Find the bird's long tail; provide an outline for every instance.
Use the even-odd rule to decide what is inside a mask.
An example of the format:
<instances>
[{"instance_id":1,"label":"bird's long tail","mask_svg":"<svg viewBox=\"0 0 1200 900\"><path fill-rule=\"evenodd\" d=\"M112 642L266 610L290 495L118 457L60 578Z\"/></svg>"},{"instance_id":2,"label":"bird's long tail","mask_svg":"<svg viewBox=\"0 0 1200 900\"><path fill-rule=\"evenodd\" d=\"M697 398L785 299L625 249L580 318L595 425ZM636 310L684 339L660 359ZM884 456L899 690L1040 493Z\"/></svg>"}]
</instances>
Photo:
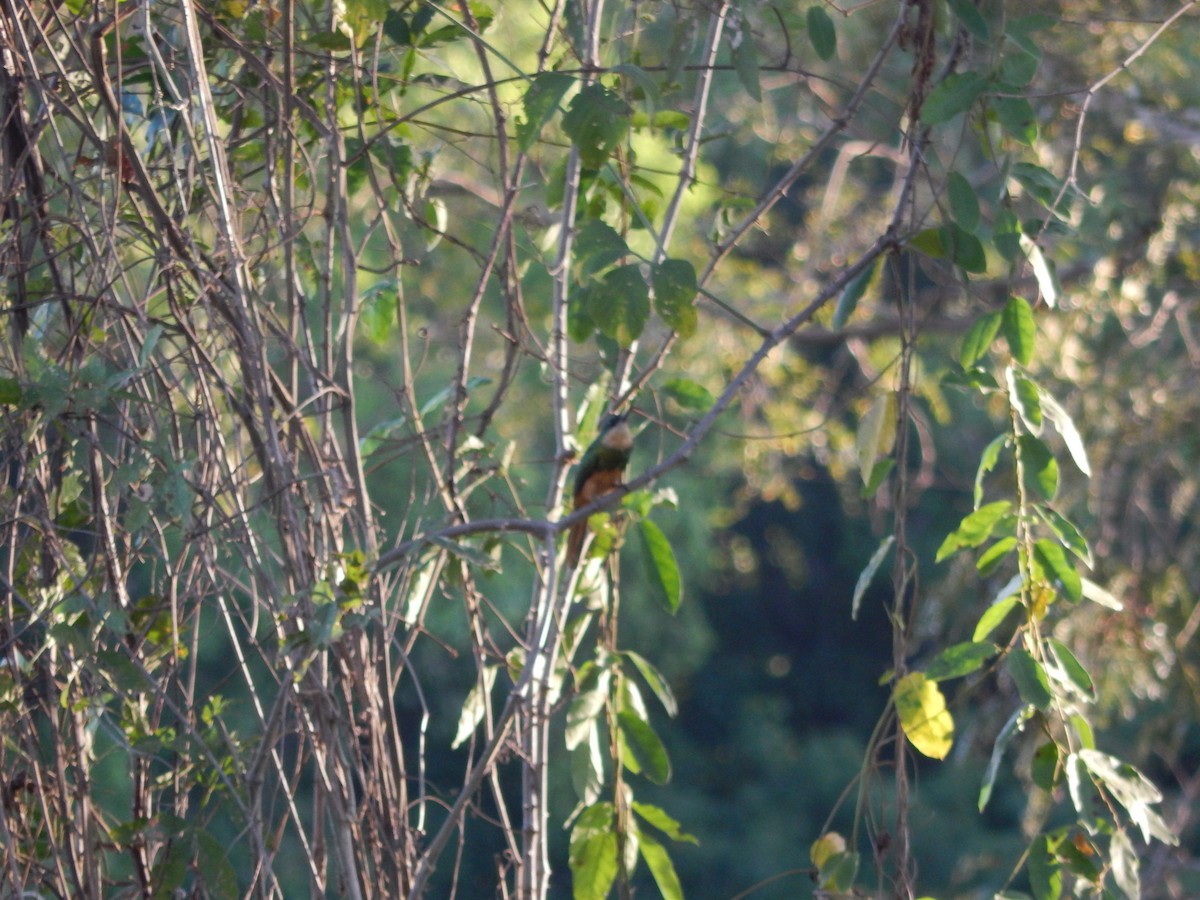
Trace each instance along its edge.
<instances>
[{"instance_id":1,"label":"bird's long tail","mask_svg":"<svg viewBox=\"0 0 1200 900\"><path fill-rule=\"evenodd\" d=\"M569 568L573 569L578 565L587 531L588 522L586 518L572 526L569 532L567 546L567 564Z\"/></svg>"}]
</instances>

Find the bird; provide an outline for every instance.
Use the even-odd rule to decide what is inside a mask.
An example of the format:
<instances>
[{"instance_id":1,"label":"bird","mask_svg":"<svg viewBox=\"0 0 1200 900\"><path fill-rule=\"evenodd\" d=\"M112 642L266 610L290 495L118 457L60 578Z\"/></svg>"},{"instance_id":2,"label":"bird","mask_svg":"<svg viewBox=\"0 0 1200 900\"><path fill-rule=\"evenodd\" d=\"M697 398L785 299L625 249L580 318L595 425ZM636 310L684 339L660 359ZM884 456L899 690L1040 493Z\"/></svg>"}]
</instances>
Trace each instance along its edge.
<instances>
[{"instance_id":1,"label":"bird","mask_svg":"<svg viewBox=\"0 0 1200 900\"><path fill-rule=\"evenodd\" d=\"M573 499L573 509L578 510L604 495L612 492L622 485L624 472L632 453L633 435L628 423L628 414L608 414L601 422L598 435L584 454L575 476ZM572 568L578 565L589 521L585 518L572 525L567 541L567 563Z\"/></svg>"}]
</instances>

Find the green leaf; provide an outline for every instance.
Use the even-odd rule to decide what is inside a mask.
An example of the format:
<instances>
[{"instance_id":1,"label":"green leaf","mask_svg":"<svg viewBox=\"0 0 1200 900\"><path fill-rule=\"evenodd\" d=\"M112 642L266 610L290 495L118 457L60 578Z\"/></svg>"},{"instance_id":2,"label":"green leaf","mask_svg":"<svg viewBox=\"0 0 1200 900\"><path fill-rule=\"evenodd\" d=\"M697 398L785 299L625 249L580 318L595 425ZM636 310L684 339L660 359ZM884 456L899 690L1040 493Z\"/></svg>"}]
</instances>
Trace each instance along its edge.
<instances>
[{"instance_id":1,"label":"green leaf","mask_svg":"<svg viewBox=\"0 0 1200 900\"><path fill-rule=\"evenodd\" d=\"M856 620L862 598L865 592L879 567L882 563L894 541L894 535L889 535L880 544L858 577L853 595L851 612L852 620Z\"/></svg>"},{"instance_id":2,"label":"green leaf","mask_svg":"<svg viewBox=\"0 0 1200 900\"><path fill-rule=\"evenodd\" d=\"M998 648L990 642L972 642L957 643L945 649L935 657L924 670L927 678L932 681L937 682L965 676L981 668L984 663L998 652Z\"/></svg>"},{"instance_id":3,"label":"green leaf","mask_svg":"<svg viewBox=\"0 0 1200 900\"><path fill-rule=\"evenodd\" d=\"M1013 165L1011 172L1013 177L1026 191L1048 209L1053 211L1053 205L1061 190L1061 181L1042 166L1026 162L1020 162Z\"/></svg>"},{"instance_id":4,"label":"green leaf","mask_svg":"<svg viewBox=\"0 0 1200 900\"><path fill-rule=\"evenodd\" d=\"M429 542L446 550L469 564L485 571L498 572L501 568L498 559L474 547L435 534L428 537Z\"/></svg>"},{"instance_id":5,"label":"green leaf","mask_svg":"<svg viewBox=\"0 0 1200 900\"><path fill-rule=\"evenodd\" d=\"M982 554L976 563L977 571L985 577L991 575L1003 560L1012 553L1018 544L1016 537L1010 536L997 541Z\"/></svg>"},{"instance_id":6,"label":"green leaf","mask_svg":"<svg viewBox=\"0 0 1200 900\"><path fill-rule=\"evenodd\" d=\"M1058 748L1053 741L1047 741L1037 748L1033 755L1031 763L1031 777L1035 785L1045 791L1049 792L1053 790L1057 781L1059 760Z\"/></svg>"},{"instance_id":7,"label":"green leaf","mask_svg":"<svg viewBox=\"0 0 1200 900\"><path fill-rule=\"evenodd\" d=\"M1007 657L1005 667L1014 682L1023 701L1043 711L1049 707L1052 698L1046 673L1042 665L1026 649L1018 647L1013 649Z\"/></svg>"},{"instance_id":8,"label":"green leaf","mask_svg":"<svg viewBox=\"0 0 1200 900\"><path fill-rule=\"evenodd\" d=\"M456 735L451 745L451 749L456 749L470 738L483 718L487 707L487 701L494 683L497 670L497 666L488 666L483 669L481 682L477 682L469 692L460 714Z\"/></svg>"},{"instance_id":9,"label":"green leaf","mask_svg":"<svg viewBox=\"0 0 1200 900\"><path fill-rule=\"evenodd\" d=\"M447 387L437 392L420 407L420 416L426 417L441 409L451 397L454 390L454 387ZM491 378L480 376L470 376L465 385L465 389L468 394L473 390L493 383Z\"/></svg>"},{"instance_id":10,"label":"green leaf","mask_svg":"<svg viewBox=\"0 0 1200 900\"><path fill-rule=\"evenodd\" d=\"M650 583L673 615L677 611L681 598L681 580L678 565L670 544L662 530L651 519L642 519L639 523L639 533L642 539L644 549L652 565L652 569L655 576Z\"/></svg>"},{"instance_id":11,"label":"green leaf","mask_svg":"<svg viewBox=\"0 0 1200 900\"><path fill-rule=\"evenodd\" d=\"M1007 303L1002 316L1002 330L1012 355L1021 365L1028 366L1032 359L1036 334L1036 327L1031 306L1022 297L1014 296Z\"/></svg>"},{"instance_id":12,"label":"green leaf","mask_svg":"<svg viewBox=\"0 0 1200 900\"><path fill-rule=\"evenodd\" d=\"M1004 752L1013 735L1024 720L1026 714L1024 708L1019 708L1012 715L1000 731L994 743L991 756L985 772L978 800L978 809L982 813L989 800Z\"/></svg>"},{"instance_id":13,"label":"green leaf","mask_svg":"<svg viewBox=\"0 0 1200 900\"><path fill-rule=\"evenodd\" d=\"M637 834L640 853L649 868L663 900L683 900L683 890L677 874L669 855L664 847L649 835L639 830Z\"/></svg>"},{"instance_id":14,"label":"green leaf","mask_svg":"<svg viewBox=\"0 0 1200 900\"><path fill-rule=\"evenodd\" d=\"M655 309L666 324L685 338L690 337L695 333L698 321L695 302L698 289L695 269L690 261L679 259L667 259L652 268L651 280L654 291Z\"/></svg>"},{"instance_id":15,"label":"green leaf","mask_svg":"<svg viewBox=\"0 0 1200 900\"><path fill-rule=\"evenodd\" d=\"M1092 780L1085 762L1078 754L1070 754L1064 762L1064 770L1067 778L1068 790L1077 813L1082 818L1089 818L1097 812L1103 802Z\"/></svg>"},{"instance_id":16,"label":"green leaf","mask_svg":"<svg viewBox=\"0 0 1200 900\"><path fill-rule=\"evenodd\" d=\"M859 864L859 854L855 852L842 852L831 855L820 867L818 874L818 884L823 890L836 895L852 895L853 884L856 877Z\"/></svg>"},{"instance_id":17,"label":"green leaf","mask_svg":"<svg viewBox=\"0 0 1200 900\"><path fill-rule=\"evenodd\" d=\"M885 481L888 475L894 467L896 461L894 457L887 457L876 462L860 492L860 496L866 499L873 497Z\"/></svg>"},{"instance_id":18,"label":"green leaf","mask_svg":"<svg viewBox=\"0 0 1200 900\"><path fill-rule=\"evenodd\" d=\"M650 781L662 785L669 781L671 773L670 763L664 746L653 728L631 711L623 710L617 714L618 726L626 747L633 755L636 765L627 767L636 772L644 772Z\"/></svg>"},{"instance_id":19,"label":"green leaf","mask_svg":"<svg viewBox=\"0 0 1200 900\"><path fill-rule=\"evenodd\" d=\"M1032 435L1021 435L1018 439L1018 445L1022 466L1026 475L1027 486L1032 485L1048 500L1053 500L1057 492L1059 477L1057 461L1043 441Z\"/></svg>"},{"instance_id":20,"label":"green leaf","mask_svg":"<svg viewBox=\"0 0 1200 900\"><path fill-rule=\"evenodd\" d=\"M870 285L878 268L877 260L860 272L846 285L837 303L831 325L833 330L839 330L843 328L855 310L860 300Z\"/></svg>"},{"instance_id":21,"label":"green leaf","mask_svg":"<svg viewBox=\"0 0 1200 900\"><path fill-rule=\"evenodd\" d=\"M970 183L962 174L956 171L951 171L948 175L948 194L951 214L953 218L963 230L973 233L980 222L980 209L977 195Z\"/></svg>"},{"instance_id":22,"label":"green leaf","mask_svg":"<svg viewBox=\"0 0 1200 900\"><path fill-rule=\"evenodd\" d=\"M970 369L987 354L995 338L999 332L1003 318L1000 312L993 311L982 316L973 323L964 337L960 351L959 360L963 369Z\"/></svg>"},{"instance_id":23,"label":"green leaf","mask_svg":"<svg viewBox=\"0 0 1200 900\"><path fill-rule=\"evenodd\" d=\"M809 6L806 15L806 21L809 38L819 58L827 62L836 54L837 44L837 36L834 22L823 7L819 5Z\"/></svg>"},{"instance_id":24,"label":"green leaf","mask_svg":"<svg viewBox=\"0 0 1200 900\"><path fill-rule=\"evenodd\" d=\"M935 683L919 672L912 672L900 679L895 686L893 698L899 720L907 738L920 753L935 759L944 759L949 752L953 742L954 722L946 706L945 698Z\"/></svg>"},{"instance_id":25,"label":"green leaf","mask_svg":"<svg viewBox=\"0 0 1200 900\"><path fill-rule=\"evenodd\" d=\"M921 121L928 125L935 125L943 123L967 111L984 92L987 87L987 79L976 71L950 74L929 93L921 110Z\"/></svg>"},{"instance_id":26,"label":"green leaf","mask_svg":"<svg viewBox=\"0 0 1200 900\"><path fill-rule=\"evenodd\" d=\"M0 404L11 406L16 406L20 404L22 397L22 388L19 381L15 378L8 377L0 378Z\"/></svg>"},{"instance_id":27,"label":"green leaf","mask_svg":"<svg viewBox=\"0 0 1200 900\"><path fill-rule=\"evenodd\" d=\"M917 233L908 240L907 245L912 249L932 259L946 259L947 253L942 238L942 228L929 228Z\"/></svg>"},{"instance_id":28,"label":"green leaf","mask_svg":"<svg viewBox=\"0 0 1200 900\"><path fill-rule=\"evenodd\" d=\"M579 150L582 164L587 169L599 169L625 136L629 126L629 108L619 96L599 83L594 83L583 88L572 100L562 122L563 130Z\"/></svg>"},{"instance_id":29,"label":"green leaf","mask_svg":"<svg viewBox=\"0 0 1200 900\"><path fill-rule=\"evenodd\" d=\"M685 409L700 411L707 411L715 401L713 395L704 387L698 383L684 378L673 378L663 383L663 390L677 403Z\"/></svg>"},{"instance_id":30,"label":"green leaf","mask_svg":"<svg viewBox=\"0 0 1200 900\"><path fill-rule=\"evenodd\" d=\"M986 21L971 0L949 0L948 5L965 28L975 37L986 43L989 39L989 29Z\"/></svg>"},{"instance_id":31,"label":"green leaf","mask_svg":"<svg viewBox=\"0 0 1200 900\"><path fill-rule=\"evenodd\" d=\"M961 521L957 529L946 537L936 555L935 561L939 562L962 548L976 547L987 541L996 527L1011 512L1011 503L1005 499L987 504L974 511Z\"/></svg>"},{"instance_id":32,"label":"green leaf","mask_svg":"<svg viewBox=\"0 0 1200 900\"><path fill-rule=\"evenodd\" d=\"M581 278L598 273L608 268L630 253L627 243L612 227L600 219L587 218L580 225L573 244L575 267Z\"/></svg>"},{"instance_id":33,"label":"green leaf","mask_svg":"<svg viewBox=\"0 0 1200 900\"><path fill-rule=\"evenodd\" d=\"M591 285L586 293L586 313L604 335L627 347L640 336L648 318L650 309L649 290L637 264L631 264L611 270L600 283Z\"/></svg>"},{"instance_id":34,"label":"green leaf","mask_svg":"<svg viewBox=\"0 0 1200 900\"><path fill-rule=\"evenodd\" d=\"M605 900L616 878L618 870L618 849L617 836L613 828L613 806L609 803L599 803L588 808L577 819L571 835L569 855L569 865L572 875L574 900Z\"/></svg>"},{"instance_id":35,"label":"green leaf","mask_svg":"<svg viewBox=\"0 0 1200 900\"><path fill-rule=\"evenodd\" d=\"M991 100L991 108L1002 128L1017 141L1031 147L1037 139L1038 129L1035 111L1029 101L1022 97L998 97ZM1032 69L1036 71L1036 63Z\"/></svg>"},{"instance_id":36,"label":"green leaf","mask_svg":"<svg viewBox=\"0 0 1200 900\"><path fill-rule=\"evenodd\" d=\"M1021 247L1020 240L1021 236L1020 223L1015 214L1008 208L1000 208L996 213L992 231L992 241L997 250L1005 260L1011 263L1015 261L1021 253Z\"/></svg>"},{"instance_id":37,"label":"green leaf","mask_svg":"<svg viewBox=\"0 0 1200 900\"><path fill-rule=\"evenodd\" d=\"M215 897L235 897L241 894L236 871L230 861L231 849L226 840L219 840L207 831L198 831L196 844L198 868L197 869L198 879L205 889L200 894ZM155 888L162 889L161 883L155 881Z\"/></svg>"},{"instance_id":38,"label":"green leaf","mask_svg":"<svg viewBox=\"0 0 1200 900\"><path fill-rule=\"evenodd\" d=\"M631 805L634 812L649 824L677 842L686 842L699 845L699 841L695 836L683 831L679 823L659 807L635 801Z\"/></svg>"},{"instance_id":39,"label":"green leaf","mask_svg":"<svg viewBox=\"0 0 1200 900\"><path fill-rule=\"evenodd\" d=\"M1049 539L1044 538L1036 541L1034 547L1034 556L1043 569L1048 578L1056 582L1056 586L1071 601L1078 601L1082 596L1082 585L1081 578L1061 544Z\"/></svg>"},{"instance_id":40,"label":"green leaf","mask_svg":"<svg viewBox=\"0 0 1200 900\"><path fill-rule=\"evenodd\" d=\"M570 750L570 771L572 786L580 802L584 804L593 804L600 796L603 785L604 776L603 753L600 741L600 728L592 727L587 730L587 738Z\"/></svg>"},{"instance_id":41,"label":"green leaf","mask_svg":"<svg viewBox=\"0 0 1200 900\"><path fill-rule=\"evenodd\" d=\"M648 686L658 699L669 716L674 717L678 712L677 702L668 682L659 670L641 655L633 651L622 651L622 657L633 663Z\"/></svg>"},{"instance_id":42,"label":"green leaf","mask_svg":"<svg viewBox=\"0 0 1200 900\"><path fill-rule=\"evenodd\" d=\"M1033 842L1029 850L1028 867L1031 885L1036 900L1059 900L1062 893L1062 873L1056 859L1049 849L1048 839L1043 835L1039 835Z\"/></svg>"}]
</instances>

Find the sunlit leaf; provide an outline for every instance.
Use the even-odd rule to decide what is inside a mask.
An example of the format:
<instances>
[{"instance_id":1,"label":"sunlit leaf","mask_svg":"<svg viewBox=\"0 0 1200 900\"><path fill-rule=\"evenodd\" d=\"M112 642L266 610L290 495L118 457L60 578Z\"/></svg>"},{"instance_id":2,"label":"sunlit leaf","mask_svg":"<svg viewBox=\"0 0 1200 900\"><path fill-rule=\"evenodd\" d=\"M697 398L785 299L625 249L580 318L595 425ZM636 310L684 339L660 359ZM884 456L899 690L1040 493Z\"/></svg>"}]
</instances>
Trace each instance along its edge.
<instances>
[{"instance_id":1,"label":"sunlit leaf","mask_svg":"<svg viewBox=\"0 0 1200 900\"><path fill-rule=\"evenodd\" d=\"M681 824L659 807L650 804L634 801L631 805L635 813L649 824L665 834L676 842L684 842L698 845L699 841L695 836L682 830Z\"/></svg>"},{"instance_id":2,"label":"sunlit leaf","mask_svg":"<svg viewBox=\"0 0 1200 900\"><path fill-rule=\"evenodd\" d=\"M876 550L858 577L852 599L852 605L851 614L852 620L856 620L859 611L861 600L880 565L881 565L894 541L894 535L888 535Z\"/></svg>"},{"instance_id":3,"label":"sunlit leaf","mask_svg":"<svg viewBox=\"0 0 1200 900\"><path fill-rule=\"evenodd\" d=\"M617 836L613 828L613 809L610 803L598 803L585 810L576 821L571 834L569 857L574 900L605 900L616 878L618 870L618 847Z\"/></svg>"},{"instance_id":4,"label":"sunlit leaf","mask_svg":"<svg viewBox=\"0 0 1200 900\"><path fill-rule=\"evenodd\" d=\"M702 385L687 378L672 378L663 383L663 390L677 403L685 409L697 411L707 411L713 404L716 398Z\"/></svg>"},{"instance_id":5,"label":"sunlit leaf","mask_svg":"<svg viewBox=\"0 0 1200 900\"><path fill-rule=\"evenodd\" d=\"M461 712L455 737L450 748L455 749L469 739L485 715L488 700L495 678L498 666L487 666L482 670L481 682L477 682L469 692Z\"/></svg>"},{"instance_id":6,"label":"sunlit leaf","mask_svg":"<svg viewBox=\"0 0 1200 900\"><path fill-rule=\"evenodd\" d=\"M896 684L893 697L900 723L907 738L920 753L935 759L944 759L951 749L953 740L954 722L946 706L945 699L935 682L928 680L923 673L913 672L900 679Z\"/></svg>"},{"instance_id":7,"label":"sunlit leaf","mask_svg":"<svg viewBox=\"0 0 1200 900\"><path fill-rule=\"evenodd\" d=\"M1083 474L1088 476L1092 475L1085 445L1071 417L1056 399L1044 390L1041 390L1041 400L1044 412L1062 438L1072 459Z\"/></svg>"},{"instance_id":8,"label":"sunlit leaf","mask_svg":"<svg viewBox=\"0 0 1200 900\"><path fill-rule=\"evenodd\" d=\"M937 552L935 560L939 562L960 549L976 547L988 540L997 526L1011 512L1011 502L1006 499L987 504L974 511L964 518L954 532L948 535Z\"/></svg>"},{"instance_id":9,"label":"sunlit leaf","mask_svg":"<svg viewBox=\"0 0 1200 900\"><path fill-rule=\"evenodd\" d=\"M1140 861L1138 854L1124 829L1118 829L1113 833L1110 843L1110 855L1114 879L1117 885L1129 900L1141 900Z\"/></svg>"},{"instance_id":10,"label":"sunlit leaf","mask_svg":"<svg viewBox=\"0 0 1200 900\"><path fill-rule=\"evenodd\" d=\"M639 654L633 651L623 651L622 656L632 662L664 708L668 715L674 717L678 712L677 702L667 680L655 666Z\"/></svg>"},{"instance_id":11,"label":"sunlit leaf","mask_svg":"<svg viewBox=\"0 0 1200 900\"><path fill-rule=\"evenodd\" d=\"M983 496L983 482L985 477L997 464L1001 452L1008 442L1008 433L1002 433L992 440L985 448L981 455L974 482L974 506L978 510Z\"/></svg>"},{"instance_id":12,"label":"sunlit leaf","mask_svg":"<svg viewBox=\"0 0 1200 900\"><path fill-rule=\"evenodd\" d=\"M1018 373L1014 367L1008 366L1005 371L1010 399L1029 433L1040 436L1042 427L1043 417L1038 388L1034 382Z\"/></svg>"},{"instance_id":13,"label":"sunlit leaf","mask_svg":"<svg viewBox=\"0 0 1200 900\"><path fill-rule=\"evenodd\" d=\"M641 856L645 860L663 900L683 900L683 890L674 866L666 849L652 837L643 831L638 831L638 840Z\"/></svg>"},{"instance_id":14,"label":"sunlit leaf","mask_svg":"<svg viewBox=\"0 0 1200 900\"><path fill-rule=\"evenodd\" d=\"M896 420L896 395L890 391L877 397L860 422L856 437L856 448L859 470L864 482L868 480L877 460L890 452L895 441L897 425Z\"/></svg>"},{"instance_id":15,"label":"sunlit leaf","mask_svg":"<svg viewBox=\"0 0 1200 900\"><path fill-rule=\"evenodd\" d=\"M1028 867L1031 885L1036 900L1058 900L1062 895L1062 873L1055 856L1051 853L1046 835L1038 835L1029 848Z\"/></svg>"}]
</instances>

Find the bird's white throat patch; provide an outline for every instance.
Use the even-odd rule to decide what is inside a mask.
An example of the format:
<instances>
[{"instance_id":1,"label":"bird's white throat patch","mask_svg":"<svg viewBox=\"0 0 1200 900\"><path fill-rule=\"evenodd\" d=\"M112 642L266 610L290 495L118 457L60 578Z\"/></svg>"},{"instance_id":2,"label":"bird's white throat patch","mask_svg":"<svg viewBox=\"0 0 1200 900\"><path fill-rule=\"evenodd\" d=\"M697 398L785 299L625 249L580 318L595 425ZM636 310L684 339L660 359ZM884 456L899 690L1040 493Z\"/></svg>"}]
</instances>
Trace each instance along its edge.
<instances>
[{"instance_id":1,"label":"bird's white throat patch","mask_svg":"<svg viewBox=\"0 0 1200 900\"><path fill-rule=\"evenodd\" d=\"M633 434L627 422L622 422L612 428L603 435L601 442L607 448L619 450L626 450L631 448L633 444Z\"/></svg>"}]
</instances>

